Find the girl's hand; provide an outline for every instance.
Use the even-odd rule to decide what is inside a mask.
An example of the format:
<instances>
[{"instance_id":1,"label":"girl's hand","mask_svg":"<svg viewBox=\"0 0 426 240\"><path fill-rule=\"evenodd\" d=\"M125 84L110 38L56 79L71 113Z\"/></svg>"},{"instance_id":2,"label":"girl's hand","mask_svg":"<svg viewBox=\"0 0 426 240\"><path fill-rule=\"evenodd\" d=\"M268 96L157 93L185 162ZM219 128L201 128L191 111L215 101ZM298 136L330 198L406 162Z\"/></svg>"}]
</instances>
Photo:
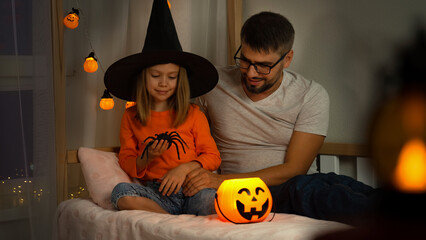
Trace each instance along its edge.
<instances>
[{"instance_id":1,"label":"girl's hand","mask_svg":"<svg viewBox=\"0 0 426 240\"><path fill-rule=\"evenodd\" d=\"M161 155L166 151L168 146L168 142L165 140L155 140L152 145L148 148L148 164L153 159Z\"/></svg>"},{"instance_id":2,"label":"girl's hand","mask_svg":"<svg viewBox=\"0 0 426 240\"><path fill-rule=\"evenodd\" d=\"M183 183L186 177L187 172L188 174L187 168L183 165L185 164L182 164L170 170L163 176L161 184L159 188L159 191L164 195L170 196L173 193L177 194L182 186Z\"/></svg>"},{"instance_id":3,"label":"girl's hand","mask_svg":"<svg viewBox=\"0 0 426 240\"><path fill-rule=\"evenodd\" d=\"M161 184L159 188L159 191L164 195L170 196L173 193L177 194L181 188L185 180L188 173L195 169L200 168L201 168L201 166L198 162L194 161L190 162L188 162L180 165L170 170L163 176Z\"/></svg>"},{"instance_id":4,"label":"girl's hand","mask_svg":"<svg viewBox=\"0 0 426 240\"><path fill-rule=\"evenodd\" d=\"M144 156L137 158L137 163L136 161L138 171L142 171L141 170L146 168L146 167L154 158L159 156L163 154L167 149L169 143L165 140L155 140L152 145L148 147L147 154L144 154Z\"/></svg>"}]
</instances>

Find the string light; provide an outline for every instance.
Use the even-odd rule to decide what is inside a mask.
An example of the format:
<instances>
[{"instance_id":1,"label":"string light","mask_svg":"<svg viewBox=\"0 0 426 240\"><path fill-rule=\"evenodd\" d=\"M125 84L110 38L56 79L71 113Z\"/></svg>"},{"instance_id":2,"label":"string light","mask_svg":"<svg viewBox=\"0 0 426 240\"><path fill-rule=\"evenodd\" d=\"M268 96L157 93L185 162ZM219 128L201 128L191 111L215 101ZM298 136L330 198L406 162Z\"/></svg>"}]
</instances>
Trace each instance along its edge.
<instances>
[{"instance_id":1,"label":"string light","mask_svg":"<svg viewBox=\"0 0 426 240\"><path fill-rule=\"evenodd\" d=\"M109 110L113 108L114 106L114 101L112 97L108 91L109 90L105 90L100 102L100 107L104 110Z\"/></svg>"},{"instance_id":2,"label":"string light","mask_svg":"<svg viewBox=\"0 0 426 240\"><path fill-rule=\"evenodd\" d=\"M72 12L69 12L67 16L64 18L63 22L66 27L71 29L75 29L79 24L79 10L74 8L72 8Z\"/></svg>"},{"instance_id":3,"label":"string light","mask_svg":"<svg viewBox=\"0 0 426 240\"><path fill-rule=\"evenodd\" d=\"M85 188L81 186L80 186L78 191L74 192L68 194L68 199L72 199L77 198L84 194Z\"/></svg>"},{"instance_id":4,"label":"string light","mask_svg":"<svg viewBox=\"0 0 426 240\"><path fill-rule=\"evenodd\" d=\"M101 69L103 73L104 71L101 62L98 58L95 58L95 51L93 47L88 33L87 28L83 27L83 32L89 44L91 51L89 55L85 59L83 66L84 71L89 73L93 73L97 71L99 66ZM84 12L79 7L79 2L80 1L76 0L75 4L79 10L73 8L73 12L70 12L68 16L64 20L64 24L70 23L73 28L77 27L81 14L81 19L88 19L84 16ZM99 103L101 108L105 110L111 110L114 106L114 101L111 95L103 93L104 95ZM76 21L73 20L76 19Z\"/></svg>"},{"instance_id":5,"label":"string light","mask_svg":"<svg viewBox=\"0 0 426 240\"><path fill-rule=\"evenodd\" d=\"M3 199L2 204L5 206L18 207L28 203L33 199L39 202L42 200L44 189L39 187L39 190L35 190L31 180L25 180L21 178L13 178L11 179L2 181L3 186L1 190L2 190L1 194L5 193L10 196ZM4 189L7 192L3 192Z\"/></svg>"}]
</instances>

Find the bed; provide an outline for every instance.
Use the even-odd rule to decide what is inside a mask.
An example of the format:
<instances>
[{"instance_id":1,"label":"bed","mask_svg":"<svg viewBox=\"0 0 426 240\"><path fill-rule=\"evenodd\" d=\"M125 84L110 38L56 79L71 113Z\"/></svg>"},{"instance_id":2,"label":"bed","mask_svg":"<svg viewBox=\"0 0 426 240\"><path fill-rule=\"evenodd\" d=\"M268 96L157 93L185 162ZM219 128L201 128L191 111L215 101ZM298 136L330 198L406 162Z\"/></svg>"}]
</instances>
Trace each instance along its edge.
<instances>
[{"instance_id":1,"label":"bed","mask_svg":"<svg viewBox=\"0 0 426 240\"><path fill-rule=\"evenodd\" d=\"M129 182L133 181L119 168L117 154L118 148L112 148L96 149L82 147L70 153L75 157L68 158L68 162L79 161L90 197L69 199L60 203L57 208L54 235L55 239L63 240L92 239L194 239L242 239L246 240L253 239L314 239L318 236L335 231L349 229L353 227L338 222L319 220L291 214L276 214L270 213L265 222L245 224L236 224L220 221L217 215L202 216L188 215L175 215L159 214L140 210L122 211L115 210L109 200L109 196L112 189L118 182Z\"/></svg>"}]
</instances>

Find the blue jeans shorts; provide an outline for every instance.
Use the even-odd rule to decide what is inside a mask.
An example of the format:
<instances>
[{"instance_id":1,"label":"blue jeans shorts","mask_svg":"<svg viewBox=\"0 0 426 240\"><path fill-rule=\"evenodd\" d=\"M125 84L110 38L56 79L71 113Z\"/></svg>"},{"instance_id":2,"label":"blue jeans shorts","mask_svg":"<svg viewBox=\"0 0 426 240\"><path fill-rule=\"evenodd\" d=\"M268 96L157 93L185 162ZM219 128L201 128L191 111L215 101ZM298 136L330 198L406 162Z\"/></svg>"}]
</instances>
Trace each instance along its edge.
<instances>
[{"instance_id":1,"label":"blue jeans shorts","mask_svg":"<svg viewBox=\"0 0 426 240\"><path fill-rule=\"evenodd\" d=\"M172 194L169 196L163 196L158 190L160 186L159 182L148 181L143 185L135 183L119 183L114 188L111 195L111 201L118 210L117 202L121 197L130 196L138 196L147 198L152 200L162 207L166 211L173 215L184 214L190 214L203 216L206 215L215 214L214 199L215 199L216 189L211 188L207 188L200 191L192 197L187 197L182 192L181 188L177 194Z\"/></svg>"}]
</instances>

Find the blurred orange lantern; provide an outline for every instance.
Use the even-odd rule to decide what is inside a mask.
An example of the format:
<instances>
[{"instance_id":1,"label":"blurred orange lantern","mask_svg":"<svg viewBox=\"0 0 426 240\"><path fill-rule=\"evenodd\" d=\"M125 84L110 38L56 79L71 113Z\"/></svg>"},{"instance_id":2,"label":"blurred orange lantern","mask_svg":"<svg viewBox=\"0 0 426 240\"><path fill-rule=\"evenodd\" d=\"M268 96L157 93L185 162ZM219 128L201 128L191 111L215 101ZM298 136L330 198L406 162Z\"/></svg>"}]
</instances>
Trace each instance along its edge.
<instances>
[{"instance_id":1,"label":"blurred orange lantern","mask_svg":"<svg viewBox=\"0 0 426 240\"><path fill-rule=\"evenodd\" d=\"M78 26L79 22L79 10L72 8L72 12L68 12L70 13L65 17L63 21L65 26L71 29L75 29Z\"/></svg>"},{"instance_id":2,"label":"blurred orange lantern","mask_svg":"<svg viewBox=\"0 0 426 240\"><path fill-rule=\"evenodd\" d=\"M125 107L126 109L136 105L136 102L128 101L127 103L126 101L126 106Z\"/></svg>"},{"instance_id":3,"label":"blurred orange lantern","mask_svg":"<svg viewBox=\"0 0 426 240\"><path fill-rule=\"evenodd\" d=\"M426 80L426 65L423 60L426 49L426 31L423 29L418 29L416 33L414 41L399 51L397 57L397 64L393 63L391 68L383 72L384 82L383 88L385 97L380 105L371 125L369 140L370 140L370 151L381 186L403 194L414 194L412 195L426 194Z\"/></svg>"},{"instance_id":4,"label":"blurred orange lantern","mask_svg":"<svg viewBox=\"0 0 426 240\"><path fill-rule=\"evenodd\" d=\"M112 97L108 91L109 90L105 90L100 102L100 107L104 110L109 110L113 108L114 106L114 101Z\"/></svg>"},{"instance_id":5,"label":"blurred orange lantern","mask_svg":"<svg viewBox=\"0 0 426 240\"><path fill-rule=\"evenodd\" d=\"M94 52L91 52L88 57L85 58L84 66L84 70L87 72L91 73L97 71L98 67L97 59L94 56Z\"/></svg>"},{"instance_id":6,"label":"blurred orange lantern","mask_svg":"<svg viewBox=\"0 0 426 240\"><path fill-rule=\"evenodd\" d=\"M261 222L268 216L272 208L272 197L268 187L260 178L257 177L253 178L247 178L226 180L221 184L216 193L215 206L216 211L219 217L223 221L229 221L235 223L240 223Z\"/></svg>"},{"instance_id":7,"label":"blurred orange lantern","mask_svg":"<svg viewBox=\"0 0 426 240\"><path fill-rule=\"evenodd\" d=\"M397 189L403 192L412 193L419 193L426 192L426 145L421 139L417 138L409 141L404 145L402 149L395 169L394 176L394 184Z\"/></svg>"}]
</instances>

